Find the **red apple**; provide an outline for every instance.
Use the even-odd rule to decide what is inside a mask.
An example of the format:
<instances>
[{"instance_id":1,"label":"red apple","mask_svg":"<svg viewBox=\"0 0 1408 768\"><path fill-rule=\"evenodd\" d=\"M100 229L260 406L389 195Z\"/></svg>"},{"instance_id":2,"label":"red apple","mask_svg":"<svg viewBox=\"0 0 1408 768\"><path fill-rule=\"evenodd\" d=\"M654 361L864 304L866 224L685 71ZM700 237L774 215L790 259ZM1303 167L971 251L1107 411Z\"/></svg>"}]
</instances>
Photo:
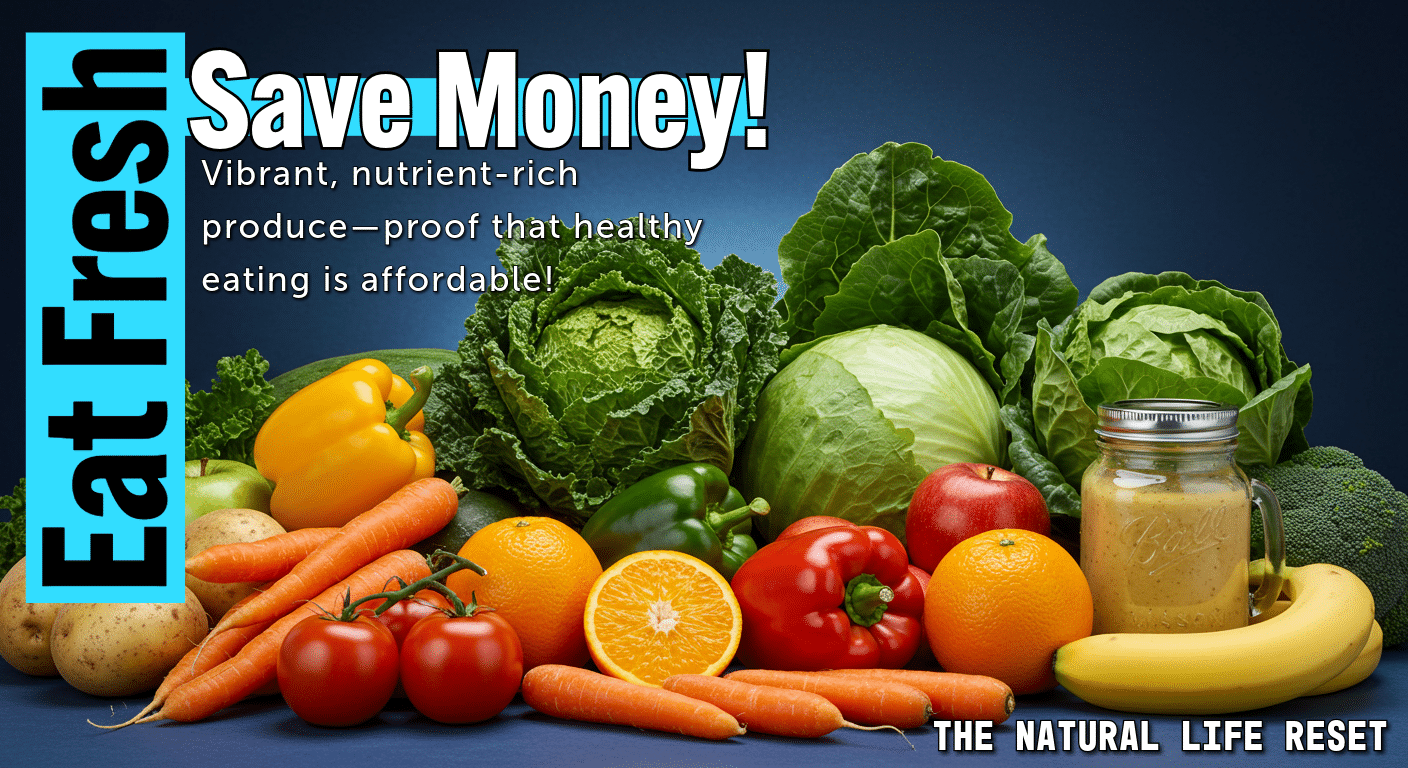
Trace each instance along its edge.
<instances>
[{"instance_id":1,"label":"red apple","mask_svg":"<svg viewBox=\"0 0 1408 768\"><path fill-rule=\"evenodd\" d=\"M1050 531L1050 518L1042 494L1030 481L1015 473L985 464L969 463L954 463L935 470L922 481L913 495L906 518L906 547L912 563L930 573L947 552L961 541L985 531L1003 528L1023 529L1047 535Z\"/></svg>"}]
</instances>

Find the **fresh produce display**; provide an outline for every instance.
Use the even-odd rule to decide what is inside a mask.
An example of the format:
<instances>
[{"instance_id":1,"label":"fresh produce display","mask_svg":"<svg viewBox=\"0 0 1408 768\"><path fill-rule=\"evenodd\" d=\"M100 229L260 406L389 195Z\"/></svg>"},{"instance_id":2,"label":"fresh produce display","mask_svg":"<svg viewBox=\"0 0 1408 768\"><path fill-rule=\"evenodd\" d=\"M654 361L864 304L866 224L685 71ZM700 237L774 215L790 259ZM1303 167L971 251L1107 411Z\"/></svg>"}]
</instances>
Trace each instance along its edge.
<instances>
[{"instance_id":1,"label":"fresh produce display","mask_svg":"<svg viewBox=\"0 0 1408 768\"><path fill-rule=\"evenodd\" d=\"M209 626L205 611L191 590L187 589L185 602L181 604L151 604L75 603L62 605L55 616L49 640L54 664L63 679L78 690L97 696L127 696L151 690L187 651L206 636Z\"/></svg>"},{"instance_id":2,"label":"fresh produce display","mask_svg":"<svg viewBox=\"0 0 1408 768\"><path fill-rule=\"evenodd\" d=\"M254 463L260 473L276 485L270 503L271 514L290 530L308 527L340 526L374 506L412 480L434 475L435 452L426 436L410 427L422 410L433 383L433 375L426 365L411 373L416 390L395 403L395 377L382 362L361 359L298 391L271 414L259 431L253 450Z\"/></svg>"},{"instance_id":3,"label":"fresh produce display","mask_svg":"<svg viewBox=\"0 0 1408 768\"><path fill-rule=\"evenodd\" d=\"M1046 535L1050 533L1050 518L1040 491L1029 481L1017 474L989 465L966 463L952 463L935 470L920 483L910 502L906 518L906 541L911 560L921 569L931 572L949 550L962 541L985 531L1003 528L1018 528Z\"/></svg>"},{"instance_id":4,"label":"fresh produce display","mask_svg":"<svg viewBox=\"0 0 1408 768\"><path fill-rule=\"evenodd\" d=\"M1175 272L1119 275L1102 283L1083 301L1041 234L1021 243L1009 233L1013 218L981 175L918 144L886 144L839 167L778 247L785 294L772 275L731 255L712 270L677 239L505 238L498 251L502 269L554 274L552 290L482 293L458 349L392 349L316 360L266 381L269 364L256 350L219 360L209 392L187 392L187 603L183 606L33 605L24 601L24 480L1 502L0 557L14 565L0 583L0 657L28 675L56 675L100 697L156 692L137 716L100 727L204 719L250 696L278 693L305 722L337 728L371 721L401 692L424 718L455 725L495 719L516 697L547 716L721 740L757 733L815 739L843 728L930 728L934 720L1009 721L1020 697L1056 687L1107 710L1191 715L1237 712L1345 689L1371 677L1385 649L1408 637L1408 498L1344 449L1306 447L1311 368L1291 363L1265 297ZM1278 492L1285 517L1289 596L1242 628L1192 635L1092 635L1092 590L1074 558L1080 475L1094 455L1094 409L1105 401L1141 397L1210 398L1240 407L1238 462ZM1119 481L1167 482L1151 474Z\"/></svg>"},{"instance_id":5,"label":"fresh produce display","mask_svg":"<svg viewBox=\"0 0 1408 768\"><path fill-rule=\"evenodd\" d=\"M903 538L905 511L916 486L930 472L950 462L1001 463L1006 448L994 390L972 365L949 346L919 332L883 325L833 335L808 346L790 348L782 358L784 366L764 389L758 401L758 418L741 451L736 478L743 495L767 498L774 510L757 524L769 538L800 517L819 514L880 526Z\"/></svg>"},{"instance_id":6,"label":"fresh produce display","mask_svg":"<svg viewBox=\"0 0 1408 768\"><path fill-rule=\"evenodd\" d=\"M668 549L696 556L730 579L744 561L758 550L756 543L748 534L752 519L769 513L769 505L760 498L748 504L739 492L729 484L728 476L714 465L696 462L661 471L630 486L601 506L582 527L582 534L605 569L630 553L661 549Z\"/></svg>"},{"instance_id":7,"label":"fresh produce display","mask_svg":"<svg viewBox=\"0 0 1408 768\"><path fill-rule=\"evenodd\" d=\"M727 473L733 468L735 448L753 422L756 395L775 369L782 338L776 331L775 278L733 255L711 270L702 267L698 254L677 240L577 240L569 228L558 238L506 239L497 252L504 269L554 275L552 292L489 292L479 297L459 349L461 361L442 368L443 409L432 403L428 426L442 468L456 471L467 485L509 488L527 505L541 505L580 526L594 509L625 488L662 469L692 462L709 462Z\"/></svg>"},{"instance_id":8,"label":"fresh produce display","mask_svg":"<svg viewBox=\"0 0 1408 768\"><path fill-rule=\"evenodd\" d=\"M822 528L772 542L744 563L731 582L743 614L743 633L739 656L747 665L772 669L809 670L854 667L903 667L918 649L924 594L918 582L910 573L906 551L893 534L876 526Z\"/></svg>"},{"instance_id":9,"label":"fresh produce display","mask_svg":"<svg viewBox=\"0 0 1408 768\"><path fill-rule=\"evenodd\" d=\"M1193 634L1114 634L1094 636L1062 646L1056 653L1053 670L1060 684L1084 700L1109 709L1143 713L1210 714L1238 712L1268 706L1304 695L1331 680L1353 663L1367 643L1372 631L1374 603L1369 589L1349 571L1336 566L1319 564L1290 569L1285 586L1293 604L1278 616L1244 628Z\"/></svg>"},{"instance_id":10,"label":"fresh produce display","mask_svg":"<svg viewBox=\"0 0 1408 768\"><path fill-rule=\"evenodd\" d=\"M524 675L521 693L526 704L538 711L558 718L656 730L708 739L719 740L742 735L747 731L735 718L712 704L654 686L640 685L575 667L549 664L536 667Z\"/></svg>"},{"instance_id":11,"label":"fresh produce display","mask_svg":"<svg viewBox=\"0 0 1408 768\"><path fill-rule=\"evenodd\" d=\"M452 574L445 583L463 600L491 608L514 628L522 645L525 670L548 663L581 666L589 660L583 617L590 589L602 570L597 558L581 535L560 521L545 517L523 517L507 519L484 527L467 541L457 554L486 568L487 576L465 571Z\"/></svg>"},{"instance_id":12,"label":"fresh produce display","mask_svg":"<svg viewBox=\"0 0 1408 768\"><path fill-rule=\"evenodd\" d=\"M273 489L271 484L251 465L239 461L216 459L200 458L186 462L184 487L186 519L188 525L207 513L220 509L235 508L257 510L266 514L270 512L270 501Z\"/></svg>"},{"instance_id":13,"label":"fresh produce display","mask_svg":"<svg viewBox=\"0 0 1408 768\"><path fill-rule=\"evenodd\" d=\"M858 686L854 680L812 672L784 671L765 669L745 669L727 673L726 679L750 684L798 690L818 694L834 704L846 720L867 726L890 726L901 730L926 726L933 716L930 700L924 692L910 685L880 680L868 680L864 686Z\"/></svg>"},{"instance_id":14,"label":"fresh produce display","mask_svg":"<svg viewBox=\"0 0 1408 768\"><path fill-rule=\"evenodd\" d=\"M1090 589L1076 561L1052 539L1037 533L1013 528L983 532L959 543L940 561L931 575L931 586L925 595L924 622L929 643L940 665L947 671L990 676L1004 682L1018 695L1051 690L1058 682L1051 669L1051 655L1073 641L1091 635L1093 612Z\"/></svg>"},{"instance_id":15,"label":"fresh produce display","mask_svg":"<svg viewBox=\"0 0 1408 768\"><path fill-rule=\"evenodd\" d=\"M1262 294L1231 289L1213 280L1197 280L1177 271L1153 275L1130 273L1111 278L1096 287L1070 318L1053 327L1038 328L1030 410L1039 452L1013 452L1016 469L1042 488L1052 513L1079 516L1063 486L1079 487L1081 475L1096 456L1094 429L1099 404L1134 398L1187 398L1229 403L1239 407L1237 461L1242 464L1272 464L1307 447L1303 430L1311 415L1310 366L1297 366L1287 358L1276 318Z\"/></svg>"},{"instance_id":16,"label":"fresh produce display","mask_svg":"<svg viewBox=\"0 0 1408 768\"><path fill-rule=\"evenodd\" d=\"M7 570L0 584L0 658L25 674L36 676L54 676L59 674L52 655L51 644L53 622L62 604L54 603L28 603L25 597L26 574L24 557Z\"/></svg>"},{"instance_id":17,"label":"fresh produce display","mask_svg":"<svg viewBox=\"0 0 1408 768\"><path fill-rule=\"evenodd\" d=\"M1403 566L1408 557L1408 497L1349 451L1333 447L1312 447L1275 466L1252 466L1247 474L1268 484L1275 491L1281 506L1286 543L1286 565L1293 566L1327 563L1342 566L1366 582L1374 596L1375 617L1382 625L1386 645L1394 646L1408 639L1408 570ZM1253 515L1251 554L1254 559L1264 556L1260 516Z\"/></svg>"},{"instance_id":18,"label":"fresh produce display","mask_svg":"<svg viewBox=\"0 0 1408 768\"><path fill-rule=\"evenodd\" d=\"M205 556L213 547L259 542L285 533L284 529L266 513L250 509L221 509L204 515L187 526L185 541L187 555ZM219 621L233 605L255 592L264 582L282 575L260 578L206 580L187 572L186 585L196 596L213 623Z\"/></svg>"},{"instance_id":19,"label":"fresh produce display","mask_svg":"<svg viewBox=\"0 0 1408 768\"><path fill-rule=\"evenodd\" d=\"M691 555L665 550L632 553L606 569L591 587L584 613L586 639L593 660L601 671L632 683L657 686L675 674L718 675L729 665L738 649L744 622L739 603L727 581L715 569Z\"/></svg>"}]
</instances>

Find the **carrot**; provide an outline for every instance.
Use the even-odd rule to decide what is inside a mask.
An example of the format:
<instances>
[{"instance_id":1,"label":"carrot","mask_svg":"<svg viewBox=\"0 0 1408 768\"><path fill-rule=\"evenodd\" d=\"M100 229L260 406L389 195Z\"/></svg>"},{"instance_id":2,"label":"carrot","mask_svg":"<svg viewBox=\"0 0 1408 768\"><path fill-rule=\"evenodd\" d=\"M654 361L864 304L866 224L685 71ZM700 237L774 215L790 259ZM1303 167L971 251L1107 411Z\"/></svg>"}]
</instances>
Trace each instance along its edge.
<instances>
[{"instance_id":1,"label":"carrot","mask_svg":"<svg viewBox=\"0 0 1408 768\"><path fill-rule=\"evenodd\" d=\"M800 690L818 694L832 702L848 721L869 725L887 725L902 729L914 728L928 724L932 714L930 701L922 691L907 685L878 681L868 682L864 687L842 678L809 672L799 672L749 669L728 673L727 679L759 685Z\"/></svg>"},{"instance_id":2,"label":"carrot","mask_svg":"<svg viewBox=\"0 0 1408 768\"><path fill-rule=\"evenodd\" d=\"M174 689L235 655L248 641L258 635L269 624L265 623L242 628L224 633L219 637L193 646L167 674L155 692L152 701L128 721L115 725L100 725L89 720L91 724L103 729L114 729L123 727L139 720L160 706ZM236 602L234 608L252 598L252 594Z\"/></svg>"},{"instance_id":3,"label":"carrot","mask_svg":"<svg viewBox=\"0 0 1408 768\"><path fill-rule=\"evenodd\" d=\"M211 631L212 636L230 628L273 620L290 611L301 601L308 599L382 555L406 548L437 532L453 519L458 510L458 498L450 483L431 476L411 482L371 509L358 515L265 591L239 609L227 612Z\"/></svg>"},{"instance_id":4,"label":"carrot","mask_svg":"<svg viewBox=\"0 0 1408 768\"><path fill-rule=\"evenodd\" d=\"M136 722L150 722L163 719L190 722L205 718L257 691L275 678L278 652L283 640L296 624L309 617L320 615L322 609L339 605L350 589L352 601L382 591L389 580L398 577L409 582L429 576L430 572L423 556L411 550L400 550L383 556L296 608L252 639L234 656L172 690L159 710Z\"/></svg>"},{"instance_id":5,"label":"carrot","mask_svg":"<svg viewBox=\"0 0 1408 768\"><path fill-rule=\"evenodd\" d=\"M719 740L744 734L746 730L735 718L714 705L663 689L631 683L584 669L561 665L547 664L535 667L524 675L521 692L525 702L535 710L551 716L580 721L614 724L677 733L682 735Z\"/></svg>"},{"instance_id":6,"label":"carrot","mask_svg":"<svg viewBox=\"0 0 1408 768\"><path fill-rule=\"evenodd\" d=\"M325 541L338 532L339 528L305 528L253 542L216 545L188 558L185 565L186 573L198 579L212 583L234 583L275 580L284 576Z\"/></svg>"},{"instance_id":7,"label":"carrot","mask_svg":"<svg viewBox=\"0 0 1408 768\"><path fill-rule=\"evenodd\" d=\"M843 727L870 730L892 726L862 727L846 721L838 708L823 696L801 690L758 685L705 675L682 674L670 677L661 685L665 689L713 704L734 717L747 728L756 732L789 737L818 738Z\"/></svg>"},{"instance_id":8,"label":"carrot","mask_svg":"<svg viewBox=\"0 0 1408 768\"><path fill-rule=\"evenodd\" d=\"M995 725L1004 722L1015 710L1015 701L1010 687L995 678L978 675L916 670L866 669L829 670L823 674L844 678L866 685L874 681L884 681L909 685L922 691L929 697L935 718L957 720L989 720Z\"/></svg>"}]
</instances>

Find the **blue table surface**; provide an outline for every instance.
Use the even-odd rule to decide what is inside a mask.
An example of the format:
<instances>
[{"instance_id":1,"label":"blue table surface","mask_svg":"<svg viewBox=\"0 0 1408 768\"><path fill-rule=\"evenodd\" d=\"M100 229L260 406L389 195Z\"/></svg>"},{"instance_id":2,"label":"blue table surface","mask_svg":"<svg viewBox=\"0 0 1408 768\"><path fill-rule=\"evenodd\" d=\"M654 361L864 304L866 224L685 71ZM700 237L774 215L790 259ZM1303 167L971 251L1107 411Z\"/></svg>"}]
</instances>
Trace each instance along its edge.
<instances>
[{"instance_id":1,"label":"blue table surface","mask_svg":"<svg viewBox=\"0 0 1408 768\"><path fill-rule=\"evenodd\" d=\"M1254 712L1214 717L1220 720L1262 720L1261 752L1185 752L1183 720L1191 720L1193 741L1207 741L1202 721L1213 717L1154 717L1111 712L1088 705L1061 689L1042 695L1020 697L1013 718L992 730L992 752L939 752L935 728L912 729L907 735L914 749L893 732L839 731L816 741L753 734L716 743L630 728L560 721L536 713L518 699L495 720L471 726L444 726L422 717L401 699L365 726L331 730L305 724L276 696L246 701L200 724L158 723L105 732L87 723L120 723L147 703L148 698L100 699L78 692L58 678L30 678L0 663L0 734L0 766L96 765L107 766L334 766L342 768L415 764L430 760L489 766L599 766L603 768L727 768L749 766L827 766L1040 765L1214 764L1239 759L1274 764L1408 764L1408 733L1400 730L1408 720L1408 647L1387 650L1377 671L1362 684L1336 694L1300 699ZM1157 752L1081 752L1074 742L1070 752L1016 752L1017 720L1070 720L1149 721L1149 735L1162 746ZM1365 752L1285 752L1287 721L1387 721L1381 752L1374 752L1371 731Z\"/></svg>"}]
</instances>

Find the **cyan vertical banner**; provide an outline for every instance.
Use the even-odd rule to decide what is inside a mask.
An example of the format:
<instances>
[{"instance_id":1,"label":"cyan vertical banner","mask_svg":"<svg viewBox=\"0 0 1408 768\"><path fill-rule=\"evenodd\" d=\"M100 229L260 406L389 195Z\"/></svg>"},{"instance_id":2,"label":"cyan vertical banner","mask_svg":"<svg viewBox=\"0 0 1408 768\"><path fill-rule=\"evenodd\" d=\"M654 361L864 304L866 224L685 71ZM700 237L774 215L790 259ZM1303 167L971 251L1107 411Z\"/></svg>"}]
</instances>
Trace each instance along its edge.
<instances>
[{"instance_id":1,"label":"cyan vertical banner","mask_svg":"<svg viewBox=\"0 0 1408 768\"><path fill-rule=\"evenodd\" d=\"M187 102L183 34L27 34L26 39L26 354L27 599L32 602L184 602L184 146L186 127L180 107Z\"/></svg>"}]
</instances>

